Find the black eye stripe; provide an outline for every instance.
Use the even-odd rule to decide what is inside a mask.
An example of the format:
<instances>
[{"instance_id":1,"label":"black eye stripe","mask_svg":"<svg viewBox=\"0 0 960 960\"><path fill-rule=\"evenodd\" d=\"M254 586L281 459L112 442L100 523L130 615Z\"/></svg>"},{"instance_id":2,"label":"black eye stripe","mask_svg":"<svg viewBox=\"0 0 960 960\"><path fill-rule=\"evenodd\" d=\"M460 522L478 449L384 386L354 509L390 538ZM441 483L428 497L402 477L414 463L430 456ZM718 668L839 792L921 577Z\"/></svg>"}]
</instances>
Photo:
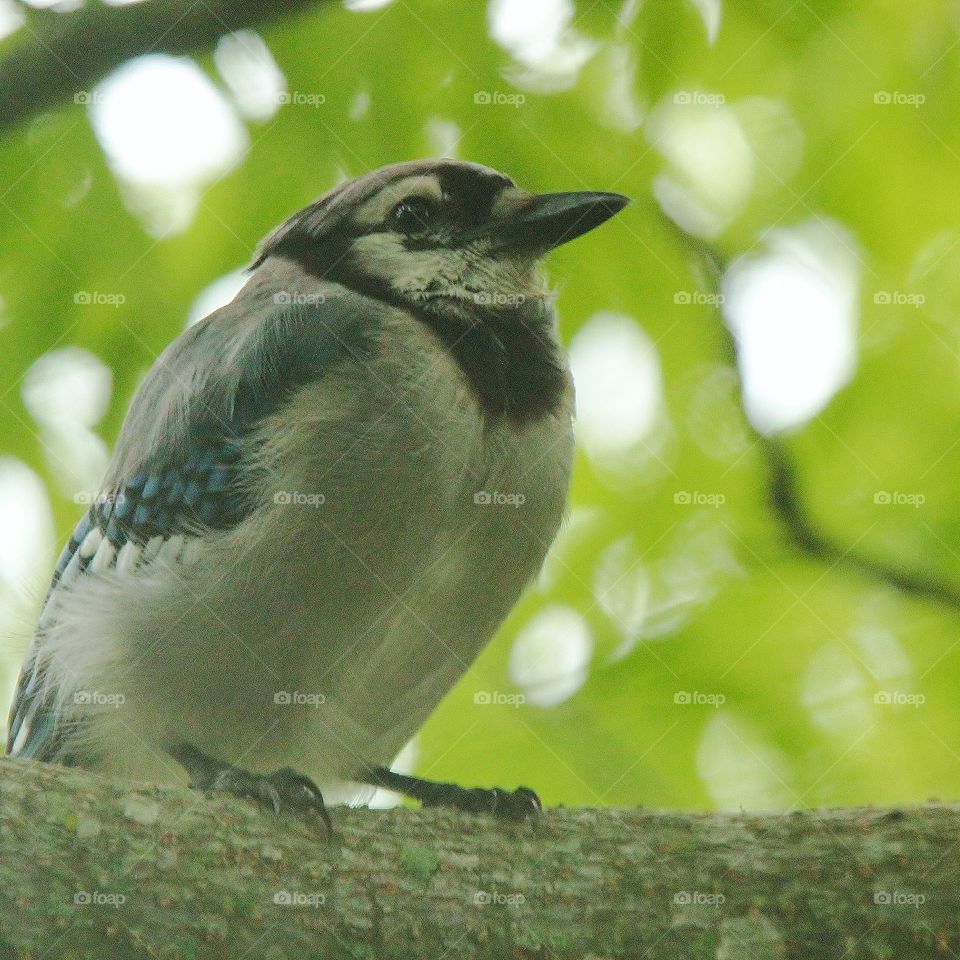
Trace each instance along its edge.
<instances>
[{"instance_id":1,"label":"black eye stripe","mask_svg":"<svg viewBox=\"0 0 960 960\"><path fill-rule=\"evenodd\" d=\"M390 225L408 233L418 232L428 228L435 219L439 208L439 202L432 198L421 196L412 196L399 201L392 209L388 219Z\"/></svg>"},{"instance_id":2,"label":"black eye stripe","mask_svg":"<svg viewBox=\"0 0 960 960\"><path fill-rule=\"evenodd\" d=\"M444 194L453 198L460 211L463 221L470 224L481 223L489 217L494 203L503 190L513 185L511 181L505 177L478 173L472 170L466 170L456 167L449 167L440 176Z\"/></svg>"},{"instance_id":3,"label":"black eye stripe","mask_svg":"<svg viewBox=\"0 0 960 960\"><path fill-rule=\"evenodd\" d=\"M485 222L489 218L493 205L504 190L513 185L506 177L478 176L472 172L465 176L462 171L452 169L444 172L440 179L442 198L412 195L401 200L393 207L388 218L388 224L413 238L443 221L449 220L465 226L471 226Z\"/></svg>"}]
</instances>

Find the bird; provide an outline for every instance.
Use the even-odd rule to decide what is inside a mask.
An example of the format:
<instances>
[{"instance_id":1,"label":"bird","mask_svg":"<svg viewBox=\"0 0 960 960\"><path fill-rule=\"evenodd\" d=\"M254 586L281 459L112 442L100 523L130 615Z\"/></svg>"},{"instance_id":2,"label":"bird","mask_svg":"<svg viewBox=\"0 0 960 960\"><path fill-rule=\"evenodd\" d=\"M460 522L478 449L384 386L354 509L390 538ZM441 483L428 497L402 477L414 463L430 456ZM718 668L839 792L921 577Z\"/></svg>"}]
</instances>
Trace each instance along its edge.
<instances>
[{"instance_id":1,"label":"bird","mask_svg":"<svg viewBox=\"0 0 960 960\"><path fill-rule=\"evenodd\" d=\"M59 558L17 685L8 725L7 754L145 782L181 784L248 797L270 809L315 814L331 829L326 805L380 786L424 803L519 820L536 816L542 806L535 791L438 783L390 770L390 763L481 652L541 567L565 515L573 453L574 388L540 261L550 250L601 225L626 205L628 197L600 190L533 194L487 165L445 159L395 163L342 183L282 223L261 242L237 297L182 332L158 357L132 400L102 485Z\"/></svg>"}]
</instances>

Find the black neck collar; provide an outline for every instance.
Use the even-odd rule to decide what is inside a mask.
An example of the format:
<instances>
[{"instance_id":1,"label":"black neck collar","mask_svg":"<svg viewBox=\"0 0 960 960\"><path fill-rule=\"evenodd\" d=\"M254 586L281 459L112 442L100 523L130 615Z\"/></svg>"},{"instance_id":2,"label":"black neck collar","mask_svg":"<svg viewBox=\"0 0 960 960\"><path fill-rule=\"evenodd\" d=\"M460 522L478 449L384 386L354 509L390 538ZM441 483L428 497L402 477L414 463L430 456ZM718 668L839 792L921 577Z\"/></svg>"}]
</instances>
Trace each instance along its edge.
<instances>
[{"instance_id":1,"label":"black neck collar","mask_svg":"<svg viewBox=\"0 0 960 960\"><path fill-rule=\"evenodd\" d=\"M364 275L341 253L306 237L299 241L291 237L274 254L292 260L311 275L337 283L361 295L376 299L408 312L428 327L456 360L488 422L505 419L519 425L559 412L568 386L568 377L560 350L552 334L553 315L550 306L539 298L507 307L473 303L455 298L435 298L418 305L402 297L387 283Z\"/></svg>"}]
</instances>

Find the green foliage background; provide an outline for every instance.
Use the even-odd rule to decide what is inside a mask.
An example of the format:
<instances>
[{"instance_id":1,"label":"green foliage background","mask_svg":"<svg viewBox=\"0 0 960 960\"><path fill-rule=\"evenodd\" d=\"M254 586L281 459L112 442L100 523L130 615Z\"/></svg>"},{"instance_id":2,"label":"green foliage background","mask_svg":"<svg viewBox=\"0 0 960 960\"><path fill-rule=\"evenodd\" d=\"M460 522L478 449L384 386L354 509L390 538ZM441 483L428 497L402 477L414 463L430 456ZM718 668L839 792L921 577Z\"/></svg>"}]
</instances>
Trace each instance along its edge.
<instances>
[{"instance_id":1,"label":"green foliage background","mask_svg":"<svg viewBox=\"0 0 960 960\"><path fill-rule=\"evenodd\" d=\"M529 189L614 189L636 198L621 218L551 257L563 337L567 342L598 309L630 315L656 345L663 376L666 425L633 471L613 478L580 451L572 492L577 521L561 539L543 582L531 589L477 665L443 703L420 736L417 768L423 775L466 782L534 785L548 804L779 807L960 797L959 611L912 598L844 569L807 560L788 544L766 501L764 462L738 404L719 316L710 305L676 305L675 292L706 289L698 263L654 200L653 181L667 166L647 119L679 90L720 92L733 109L759 96L778 103L800 134L794 165L777 166L782 132L763 132L751 143L760 173L746 202L713 243L726 258L753 250L767 229L825 216L846 227L861 256L860 329L856 375L821 414L788 438L812 512L833 536L869 555L950 580L960 573L960 436L960 232L960 54L952 5L935 0L912 3L758 2L726 5L714 44L695 5L668 0L641 5L578 2L571 28L597 45L570 88L540 92L526 87L510 54L490 38L486 8L477 3L402 0L366 14L331 6L285 21L263 34L291 90L322 92L322 107L286 105L270 121L249 124L251 146L242 164L206 190L188 230L158 242L126 207L81 105L68 104L0 141L0 294L0 453L22 459L47 481L61 540L81 510L61 488L21 398L20 384L31 363L53 348L75 343L102 358L115 376L110 409L98 429L112 443L135 386L160 350L181 331L195 295L218 276L242 266L271 226L334 184L339 176L434 152L431 123L440 120L458 125L457 155L503 169ZM508 667L513 638L539 611L556 604L579 611L592 631L594 654L577 693L553 707L477 704L478 691L515 692ZM600 566L623 538L633 568L618 589L647 588L659 623L625 624L596 593ZM612 89L627 90L639 113L636 124L610 119ZM923 493L921 508L876 506L877 489ZM76 305L77 289L123 292L123 307ZM676 505L678 489L723 493L721 507ZM922 307L877 304L874 293L888 289L924 294ZM520 107L474 104L479 90L524 93ZM875 694L890 690L923 695L920 707L877 704ZM925 94L922 106L874 103L883 90ZM681 691L723 695L722 706L674 703ZM350 108L361 90L369 94L369 111L353 119ZM80 203L66 203L79 180L91 181ZM221 85L211 56L197 61ZM728 384L704 401L704 383Z\"/></svg>"}]
</instances>

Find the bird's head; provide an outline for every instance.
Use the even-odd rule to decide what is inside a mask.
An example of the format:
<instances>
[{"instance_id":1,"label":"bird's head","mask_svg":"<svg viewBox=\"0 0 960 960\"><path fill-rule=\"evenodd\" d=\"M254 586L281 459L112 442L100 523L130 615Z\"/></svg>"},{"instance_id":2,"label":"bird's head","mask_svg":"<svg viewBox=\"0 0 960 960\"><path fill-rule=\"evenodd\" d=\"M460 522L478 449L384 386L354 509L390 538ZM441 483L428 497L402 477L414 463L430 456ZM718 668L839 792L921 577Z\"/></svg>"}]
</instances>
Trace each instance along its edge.
<instances>
[{"instance_id":1,"label":"bird's head","mask_svg":"<svg viewBox=\"0 0 960 960\"><path fill-rule=\"evenodd\" d=\"M587 192L533 194L518 188L510 178L484 165L448 160L392 164L340 185L286 221L263 242L255 267L273 255L295 259L311 273L396 305L434 311L505 307L544 295L536 265L546 252L596 227L623 208L628 198L615 193Z\"/></svg>"}]
</instances>

